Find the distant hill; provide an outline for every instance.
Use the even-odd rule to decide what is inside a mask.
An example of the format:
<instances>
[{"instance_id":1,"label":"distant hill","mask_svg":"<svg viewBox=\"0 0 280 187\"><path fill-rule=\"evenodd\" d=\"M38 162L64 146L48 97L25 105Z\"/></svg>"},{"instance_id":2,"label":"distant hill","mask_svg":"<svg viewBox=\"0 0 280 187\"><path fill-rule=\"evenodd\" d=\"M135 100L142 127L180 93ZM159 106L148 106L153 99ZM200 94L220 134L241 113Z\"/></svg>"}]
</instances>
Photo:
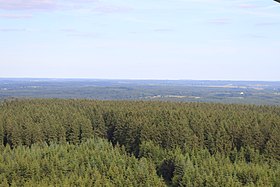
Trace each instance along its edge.
<instances>
[{"instance_id":1,"label":"distant hill","mask_svg":"<svg viewBox=\"0 0 280 187\"><path fill-rule=\"evenodd\" d=\"M193 80L109 80L87 79L0 79L0 99L17 98L81 98L107 100L152 100L171 101L194 102L210 102L231 103L254 104L280 105L280 82L244 81L213 81L203 80L199 81Z\"/></svg>"}]
</instances>

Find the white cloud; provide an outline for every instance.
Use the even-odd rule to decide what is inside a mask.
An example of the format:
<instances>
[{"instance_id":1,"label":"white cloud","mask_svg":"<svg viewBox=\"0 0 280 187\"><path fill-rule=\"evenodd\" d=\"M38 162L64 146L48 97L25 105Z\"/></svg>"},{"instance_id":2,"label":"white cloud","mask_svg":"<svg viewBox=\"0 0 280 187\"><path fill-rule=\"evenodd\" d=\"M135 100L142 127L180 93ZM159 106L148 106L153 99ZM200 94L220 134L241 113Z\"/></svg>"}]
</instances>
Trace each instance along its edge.
<instances>
[{"instance_id":1,"label":"white cloud","mask_svg":"<svg viewBox=\"0 0 280 187\"><path fill-rule=\"evenodd\" d=\"M53 9L56 7L57 3L53 0L23 0L0 0L0 9L9 10L44 10Z\"/></svg>"}]
</instances>

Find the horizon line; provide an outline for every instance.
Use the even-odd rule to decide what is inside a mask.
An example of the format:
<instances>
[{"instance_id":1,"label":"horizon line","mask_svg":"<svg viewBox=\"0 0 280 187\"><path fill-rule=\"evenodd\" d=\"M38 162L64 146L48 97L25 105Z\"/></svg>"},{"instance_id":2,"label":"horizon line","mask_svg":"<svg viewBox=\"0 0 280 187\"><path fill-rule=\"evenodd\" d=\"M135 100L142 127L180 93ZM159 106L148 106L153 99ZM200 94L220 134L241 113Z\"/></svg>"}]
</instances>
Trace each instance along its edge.
<instances>
[{"instance_id":1,"label":"horizon line","mask_svg":"<svg viewBox=\"0 0 280 187\"><path fill-rule=\"evenodd\" d=\"M117 80L136 81L220 81L239 82L280 82L280 80L254 80L236 79L167 79L149 78L101 78L77 77L0 77L0 79L43 79L48 80L46 79L53 80Z\"/></svg>"}]
</instances>

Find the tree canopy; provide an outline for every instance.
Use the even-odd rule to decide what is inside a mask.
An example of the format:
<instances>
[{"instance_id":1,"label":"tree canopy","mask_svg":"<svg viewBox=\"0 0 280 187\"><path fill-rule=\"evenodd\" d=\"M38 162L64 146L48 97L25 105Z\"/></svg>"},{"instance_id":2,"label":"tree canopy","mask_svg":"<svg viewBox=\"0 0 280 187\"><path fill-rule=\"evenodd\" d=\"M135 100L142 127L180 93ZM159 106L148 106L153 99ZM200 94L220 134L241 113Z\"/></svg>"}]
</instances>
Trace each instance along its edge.
<instances>
[{"instance_id":1,"label":"tree canopy","mask_svg":"<svg viewBox=\"0 0 280 187\"><path fill-rule=\"evenodd\" d=\"M99 184L105 186L120 186L125 183L129 186L162 186L166 185L175 186L280 186L280 170L280 107L265 106L223 104L123 101L67 100L57 99L28 99L24 100L13 100L0 103L0 142L1 146L0 167L0 179L3 185L19 186L24 185L67 185L90 186Z\"/></svg>"}]
</instances>

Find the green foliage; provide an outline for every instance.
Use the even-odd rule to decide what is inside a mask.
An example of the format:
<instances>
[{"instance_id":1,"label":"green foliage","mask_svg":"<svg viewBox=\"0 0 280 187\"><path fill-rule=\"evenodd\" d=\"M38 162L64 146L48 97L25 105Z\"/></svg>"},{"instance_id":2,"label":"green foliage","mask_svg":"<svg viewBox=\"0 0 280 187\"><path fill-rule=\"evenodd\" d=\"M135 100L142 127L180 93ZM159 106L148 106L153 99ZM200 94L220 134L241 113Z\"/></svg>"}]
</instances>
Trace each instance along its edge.
<instances>
[{"instance_id":1,"label":"green foliage","mask_svg":"<svg viewBox=\"0 0 280 187\"><path fill-rule=\"evenodd\" d=\"M13 150L8 147L5 148L0 156L0 180L2 186L14 185L17 186L99 186L121 186L124 184L131 184L131 186L164 186L163 180L158 177L152 163L144 158L139 160L132 156L126 154L122 154L119 147L114 147L105 141L100 139L91 139L79 145L73 145L69 144L63 145L52 144L49 146L36 144L31 146L31 148L20 146Z\"/></svg>"},{"instance_id":2,"label":"green foliage","mask_svg":"<svg viewBox=\"0 0 280 187\"><path fill-rule=\"evenodd\" d=\"M169 185L174 186L212 186L214 187L219 186L223 187L224 186L276 186L280 183L278 179L280 172L279 162L275 161L266 162L265 160L261 160L253 159L249 164L246 158L247 152L244 151L236 153L237 161L233 164L228 156L219 153L211 155L209 151L205 149L183 152L179 149L166 151L162 150L155 145L157 151L151 151L152 144L150 142L148 147L146 142L141 148L140 152L146 153L151 160L156 157L161 158L161 161L156 161L156 166L158 169L158 174L163 177ZM260 154L251 150L251 155L256 157Z\"/></svg>"},{"instance_id":3,"label":"green foliage","mask_svg":"<svg viewBox=\"0 0 280 187\"><path fill-rule=\"evenodd\" d=\"M162 177L169 186L279 186L280 170L280 135L280 108L269 106L210 104L202 103L191 103L108 101L78 100L43 99L33 99L29 100L16 100L3 102L0 106L0 148L1 152L0 163L0 185L29 186L93 186L124 186L163 186ZM107 143L99 138L107 139L113 146Z\"/></svg>"}]
</instances>

